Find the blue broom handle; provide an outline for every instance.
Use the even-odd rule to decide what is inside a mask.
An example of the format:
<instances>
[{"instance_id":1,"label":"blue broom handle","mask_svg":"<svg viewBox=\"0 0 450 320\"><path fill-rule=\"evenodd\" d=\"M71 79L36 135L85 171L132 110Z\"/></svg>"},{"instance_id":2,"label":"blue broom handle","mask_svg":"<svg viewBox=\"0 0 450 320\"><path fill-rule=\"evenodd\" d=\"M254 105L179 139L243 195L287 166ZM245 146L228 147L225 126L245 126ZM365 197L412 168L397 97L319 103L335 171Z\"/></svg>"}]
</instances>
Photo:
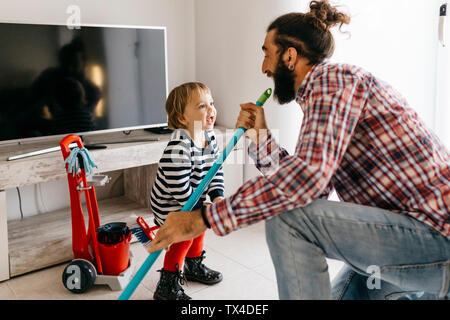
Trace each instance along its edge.
<instances>
[{"instance_id":1,"label":"blue broom handle","mask_svg":"<svg viewBox=\"0 0 450 320\"><path fill-rule=\"evenodd\" d=\"M182 208L181 211L191 211L194 207L207 187L223 164L230 153L236 145L239 140L246 131L245 127L239 127L233 136L220 157L214 163L193 193L191 195L186 203ZM117 300L128 300L131 296L159 256L163 250L159 250L150 254L136 273L122 293ZM269 98L272 92L272 89L267 89L261 96L256 103L258 106L262 107L267 99Z\"/></svg>"}]
</instances>

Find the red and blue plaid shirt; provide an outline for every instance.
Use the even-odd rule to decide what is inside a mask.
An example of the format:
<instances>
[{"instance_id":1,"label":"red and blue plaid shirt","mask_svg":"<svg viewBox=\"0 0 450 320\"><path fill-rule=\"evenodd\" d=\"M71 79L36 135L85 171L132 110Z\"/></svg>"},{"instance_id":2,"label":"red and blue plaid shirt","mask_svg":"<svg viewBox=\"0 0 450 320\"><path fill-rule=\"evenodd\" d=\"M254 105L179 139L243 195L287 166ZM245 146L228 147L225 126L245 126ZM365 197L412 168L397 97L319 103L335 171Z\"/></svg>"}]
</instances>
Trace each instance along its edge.
<instances>
[{"instance_id":1,"label":"red and blue plaid shirt","mask_svg":"<svg viewBox=\"0 0 450 320\"><path fill-rule=\"evenodd\" d=\"M325 62L313 66L300 86L296 99L305 113L294 155L290 155L276 143L270 130L260 138L258 145L251 143L249 153L258 168L264 174L244 183L234 195L210 206L207 216L214 232L220 236L244 226L307 205L316 199L327 197L334 188L341 201L386 209L396 213L408 215L426 224L446 237L450 237L450 160L449 153L437 136L426 127L414 110L410 108L404 98L389 85L356 66Z\"/></svg>"}]
</instances>

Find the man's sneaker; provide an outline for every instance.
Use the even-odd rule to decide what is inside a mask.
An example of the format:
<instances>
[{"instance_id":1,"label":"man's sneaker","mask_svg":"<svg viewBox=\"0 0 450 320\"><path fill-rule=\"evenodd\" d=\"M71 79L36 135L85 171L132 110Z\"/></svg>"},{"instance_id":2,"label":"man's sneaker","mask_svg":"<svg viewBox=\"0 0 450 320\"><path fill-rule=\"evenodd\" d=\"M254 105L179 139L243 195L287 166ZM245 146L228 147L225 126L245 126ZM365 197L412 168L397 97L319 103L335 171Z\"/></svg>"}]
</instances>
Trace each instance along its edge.
<instances>
[{"instance_id":1,"label":"man's sneaker","mask_svg":"<svg viewBox=\"0 0 450 320\"><path fill-rule=\"evenodd\" d=\"M179 269L179 265L177 263L176 267L176 271L167 271L163 269L157 271L162 273L153 297L156 300L189 300L192 298L184 293L184 289L181 287L185 282L186 279L182 273Z\"/></svg>"},{"instance_id":2,"label":"man's sneaker","mask_svg":"<svg viewBox=\"0 0 450 320\"><path fill-rule=\"evenodd\" d=\"M202 251L201 256L193 258L185 258L184 269L184 274L187 280L191 281L195 281L206 284L210 285L211 284L215 284L222 281L223 277L221 273L217 271L212 270L204 265L202 262L205 258L205 251Z\"/></svg>"}]
</instances>

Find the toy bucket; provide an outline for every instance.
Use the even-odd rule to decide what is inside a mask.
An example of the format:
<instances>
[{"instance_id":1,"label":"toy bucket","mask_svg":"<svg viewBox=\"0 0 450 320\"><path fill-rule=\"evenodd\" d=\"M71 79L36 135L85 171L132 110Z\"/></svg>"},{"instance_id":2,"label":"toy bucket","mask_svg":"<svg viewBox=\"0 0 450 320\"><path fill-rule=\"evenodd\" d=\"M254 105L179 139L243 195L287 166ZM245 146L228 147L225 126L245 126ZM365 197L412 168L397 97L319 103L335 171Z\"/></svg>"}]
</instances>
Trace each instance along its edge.
<instances>
[{"instance_id":1,"label":"toy bucket","mask_svg":"<svg viewBox=\"0 0 450 320\"><path fill-rule=\"evenodd\" d=\"M96 229L97 233L98 244L101 262L102 264L103 274L108 275L118 275L128 268L130 259L130 243L132 234L124 222L114 222L112 223L106 224Z\"/></svg>"}]
</instances>

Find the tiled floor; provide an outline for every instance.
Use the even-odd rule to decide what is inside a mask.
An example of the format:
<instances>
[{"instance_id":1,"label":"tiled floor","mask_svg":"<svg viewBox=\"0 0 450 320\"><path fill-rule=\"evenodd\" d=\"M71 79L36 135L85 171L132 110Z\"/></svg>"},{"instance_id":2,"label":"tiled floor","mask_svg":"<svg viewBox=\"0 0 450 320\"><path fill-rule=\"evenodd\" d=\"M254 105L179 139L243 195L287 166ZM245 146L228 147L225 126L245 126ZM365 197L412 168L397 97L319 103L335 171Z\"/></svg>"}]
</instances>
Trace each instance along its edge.
<instances>
[{"instance_id":1,"label":"tiled floor","mask_svg":"<svg viewBox=\"0 0 450 320\"><path fill-rule=\"evenodd\" d=\"M264 231L264 222L260 222L247 228L241 229L224 237L218 237L208 230L205 240L206 259L205 264L214 269L219 270L223 273L224 279L221 283L211 286L190 282L185 286L185 292L195 300L269 300L278 299L274 269L270 257L265 240ZM62 273L67 263L14 278L0 283L0 299L31 299L35 300L48 299L117 299L121 291L111 291L109 287L96 285L83 294L74 294L70 292L63 286L61 278ZM133 295L131 299L152 299L160 273L156 271L162 267L163 254L161 254ZM136 271L148 255L140 243L132 243L131 249L136 261ZM334 277L342 265L340 261L328 260L330 277Z\"/></svg>"}]
</instances>

